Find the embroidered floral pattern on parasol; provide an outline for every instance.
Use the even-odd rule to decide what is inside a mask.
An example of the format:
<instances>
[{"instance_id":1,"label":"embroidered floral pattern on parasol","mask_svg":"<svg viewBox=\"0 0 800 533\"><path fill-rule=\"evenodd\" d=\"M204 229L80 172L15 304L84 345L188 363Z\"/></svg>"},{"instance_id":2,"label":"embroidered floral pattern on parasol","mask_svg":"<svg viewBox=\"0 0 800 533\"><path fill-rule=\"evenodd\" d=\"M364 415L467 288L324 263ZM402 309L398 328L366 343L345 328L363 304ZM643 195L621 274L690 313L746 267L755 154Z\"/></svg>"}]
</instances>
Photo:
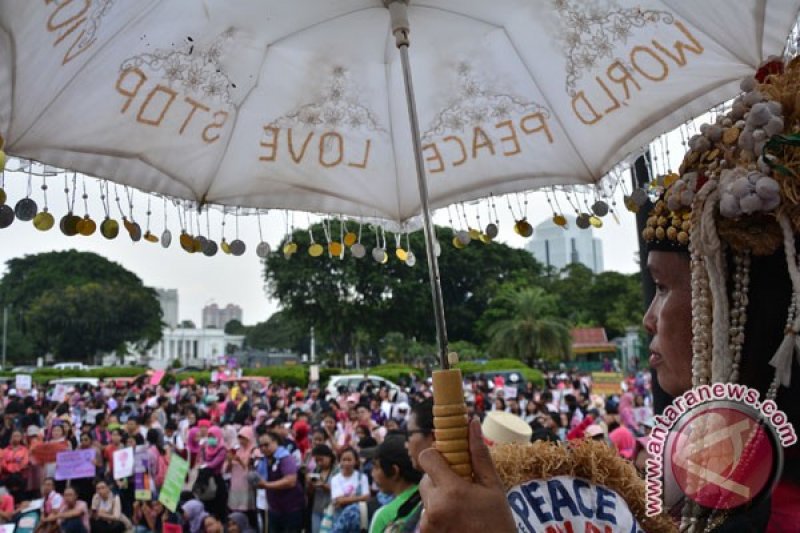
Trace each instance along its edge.
<instances>
[{"instance_id":1,"label":"embroidered floral pattern on parasol","mask_svg":"<svg viewBox=\"0 0 800 533\"><path fill-rule=\"evenodd\" d=\"M566 90L569 95L574 96L576 83L586 71L592 70L604 59L611 59L617 43L621 42L625 44L632 35L634 29L644 27L649 24L673 24L675 15L665 11L635 8L623 8L613 7L613 2L608 2L606 8L568 0L553 0L553 5L561 21L559 34L566 53Z\"/></svg>"},{"instance_id":2,"label":"embroidered floral pattern on parasol","mask_svg":"<svg viewBox=\"0 0 800 533\"><path fill-rule=\"evenodd\" d=\"M464 132L489 120L505 120L514 115L540 112L545 118L549 118L551 114L548 108L515 95L503 93L491 86L488 82L477 75L470 63L462 62L456 66L458 80L455 89L456 94L452 102L436 115L430 126L422 135L422 141L429 142L434 138L450 133Z\"/></svg>"},{"instance_id":3,"label":"embroidered floral pattern on parasol","mask_svg":"<svg viewBox=\"0 0 800 533\"><path fill-rule=\"evenodd\" d=\"M223 62L227 46L232 43L236 35L236 30L229 28L218 36L208 47L202 48L195 45L191 37L187 38L187 44L180 50L163 49L129 58L121 63L120 73L131 69L148 67L153 73L159 73L171 89L177 84L190 94L214 99L229 104L233 104L230 91L237 86L226 74Z\"/></svg>"},{"instance_id":4,"label":"embroidered floral pattern on parasol","mask_svg":"<svg viewBox=\"0 0 800 533\"><path fill-rule=\"evenodd\" d=\"M321 128L326 127L334 129L343 128L353 131L386 131L379 123L374 112L360 102L359 90L351 78L351 73L343 66L334 66L319 93L312 102L305 104L274 120L270 125L276 127L285 128L295 126L302 126L314 128Z\"/></svg>"}]
</instances>

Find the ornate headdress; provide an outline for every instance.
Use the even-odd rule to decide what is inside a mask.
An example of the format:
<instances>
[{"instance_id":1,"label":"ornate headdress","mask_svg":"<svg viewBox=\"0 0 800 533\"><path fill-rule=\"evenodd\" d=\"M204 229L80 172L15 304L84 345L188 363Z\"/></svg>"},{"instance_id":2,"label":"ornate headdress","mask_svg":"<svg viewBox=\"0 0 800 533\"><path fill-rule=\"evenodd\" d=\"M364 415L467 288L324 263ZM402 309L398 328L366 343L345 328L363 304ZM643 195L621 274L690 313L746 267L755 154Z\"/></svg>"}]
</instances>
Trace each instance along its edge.
<instances>
[{"instance_id":1,"label":"ornate headdress","mask_svg":"<svg viewBox=\"0 0 800 533\"><path fill-rule=\"evenodd\" d=\"M659 178L655 186L659 196L648 218L643 237L651 250L688 251L691 261L692 331L692 386L718 382L739 382L740 375L754 381L752 369L757 369L764 387L770 379L765 398L775 400L781 387L790 388L795 353L800 363L800 313L796 312L800 297L800 274L796 244L800 229L800 57L785 63L781 58L769 58L753 76L741 80L742 95L735 99L729 111L716 119L715 123L701 125L699 134L689 139L689 148L677 173ZM771 312L750 324L746 319L751 300L759 300L759 307L765 307L764 291L750 292L751 277L780 297L766 303ZM746 327L749 337L747 357L742 361ZM694 504L687 503L691 516L703 515ZM759 338L768 330L770 341ZM758 355L755 345L766 352Z\"/></svg>"},{"instance_id":2,"label":"ornate headdress","mask_svg":"<svg viewBox=\"0 0 800 533\"><path fill-rule=\"evenodd\" d=\"M781 58L770 58L754 75L741 81L742 95L736 98L729 112L718 117L715 123L701 125L699 134L689 140L689 147L678 173L665 176L656 183L662 193L651 212L642 235L651 249L685 249L692 255L693 381L695 386L711 382L737 382L744 334L751 256L770 256L783 247L793 292L784 341L770 361L777 373L769 392L774 397L779 385L790 386L793 354L800 348L796 339L800 326L800 315L794 310L800 293L800 275L794 238L800 231L800 59L796 58L785 64ZM727 252L733 256L734 272L728 277ZM726 286L729 277L735 286Z\"/></svg>"}]
</instances>

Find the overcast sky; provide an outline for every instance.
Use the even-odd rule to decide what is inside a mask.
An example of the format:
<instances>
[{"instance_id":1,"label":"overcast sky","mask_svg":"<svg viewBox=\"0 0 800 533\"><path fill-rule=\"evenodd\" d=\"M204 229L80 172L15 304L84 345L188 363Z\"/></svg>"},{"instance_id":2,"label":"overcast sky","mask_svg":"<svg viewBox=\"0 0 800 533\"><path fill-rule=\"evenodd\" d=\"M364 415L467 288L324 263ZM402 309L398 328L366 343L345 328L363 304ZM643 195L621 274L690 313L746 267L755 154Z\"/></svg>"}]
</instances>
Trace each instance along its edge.
<instances>
[{"instance_id":1,"label":"overcast sky","mask_svg":"<svg viewBox=\"0 0 800 533\"><path fill-rule=\"evenodd\" d=\"M98 232L90 237L66 237L58 229L58 220L66 211L63 177L48 179L48 197L50 210L56 218L56 226L48 232L39 232L32 224L15 220L11 226L0 231L0 261L4 265L11 258L48 251L72 249L95 252L121 264L138 275L146 285L161 288L176 288L179 294L179 320L187 319L199 323L203 306L214 301L222 306L232 302L242 307L246 325L267 319L278 307L278 303L268 298L264 290L262 265L254 251L259 239L257 219L253 216L240 217L240 237L249 245L246 254L240 258L219 253L213 258L188 254L179 248L176 237L169 249L143 241L132 243L123 229L115 241L106 240ZM619 226L608 216L604 227L594 233L603 240L605 266L607 270L634 272L638 267L634 259L637 248L634 216L622 209ZM278 244L285 232L285 217L283 212L272 212L266 217L262 217L262 227L265 239L274 247ZM498 201L497 206L500 217L500 240L514 247L523 247L526 242L512 231L513 220L505 203ZM11 207L27 193L27 175L6 172L6 189ZM550 217L551 213L543 194L530 194L529 215L533 225ZM97 180L87 180L90 213L98 223L103 219L103 211ZM153 197L151 227L155 234L161 235L164 222L164 210L161 201ZM146 229L147 195L135 194L134 200L136 220ZM175 237L180 230L175 207L168 207L168 224ZM41 178L34 177L32 198L42 207ZM221 215L212 211L212 235L219 243ZM75 213L82 216L84 212L81 197L80 178ZM234 225L229 216L225 231L229 241L234 238ZM295 222L298 227L306 227L308 216L295 215ZM445 226L449 221L445 210L437 215L436 222ZM114 218L121 218L113 205ZM120 190L124 207L124 191ZM201 223L205 231L205 219Z\"/></svg>"}]
</instances>

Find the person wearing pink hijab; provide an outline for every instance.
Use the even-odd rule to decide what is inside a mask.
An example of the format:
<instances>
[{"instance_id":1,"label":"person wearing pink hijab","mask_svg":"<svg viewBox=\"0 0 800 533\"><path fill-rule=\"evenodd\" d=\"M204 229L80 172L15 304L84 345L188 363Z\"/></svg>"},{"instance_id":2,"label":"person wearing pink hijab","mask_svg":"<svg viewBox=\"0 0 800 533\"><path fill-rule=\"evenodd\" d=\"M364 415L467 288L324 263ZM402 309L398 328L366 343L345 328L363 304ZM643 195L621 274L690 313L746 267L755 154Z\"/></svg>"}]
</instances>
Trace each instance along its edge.
<instances>
[{"instance_id":1,"label":"person wearing pink hijab","mask_svg":"<svg viewBox=\"0 0 800 533\"><path fill-rule=\"evenodd\" d=\"M203 446L201 448L200 452L202 464L216 475L221 475L222 473L226 457L226 449L224 445L223 433L219 427L213 426L208 429L208 435Z\"/></svg>"},{"instance_id":2,"label":"person wearing pink hijab","mask_svg":"<svg viewBox=\"0 0 800 533\"><path fill-rule=\"evenodd\" d=\"M255 447L255 436L251 426L244 426L239 431L237 436L238 444L238 449L229 450L225 464L225 472L230 474L230 486L228 498L228 507L231 512L240 512L246 514L251 522L256 508L255 501L255 494L248 479L251 463L251 457Z\"/></svg>"}]
</instances>

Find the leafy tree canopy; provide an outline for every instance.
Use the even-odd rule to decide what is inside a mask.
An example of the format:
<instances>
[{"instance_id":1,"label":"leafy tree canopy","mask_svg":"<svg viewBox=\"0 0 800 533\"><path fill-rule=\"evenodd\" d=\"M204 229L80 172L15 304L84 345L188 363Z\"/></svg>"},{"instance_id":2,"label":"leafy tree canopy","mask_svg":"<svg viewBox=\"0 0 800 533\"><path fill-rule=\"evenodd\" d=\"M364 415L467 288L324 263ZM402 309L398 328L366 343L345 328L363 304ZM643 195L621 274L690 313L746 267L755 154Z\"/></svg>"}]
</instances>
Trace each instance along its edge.
<instances>
[{"instance_id":1,"label":"leafy tree canopy","mask_svg":"<svg viewBox=\"0 0 800 533\"><path fill-rule=\"evenodd\" d=\"M306 253L309 241L309 230L296 230L291 238L301 250L287 261L279 249L266 259L265 279L269 295L278 300L289 317L307 326L314 326L321 338L325 339L334 352L354 354L353 336L356 329L363 330L374 345L391 331L402 332L403 337L421 342L433 342L435 338L427 263L422 232L415 232L409 236L410 248L416 255L417 265L411 268L395 258L395 241L392 235L387 235L387 248L390 258L387 264L381 265L372 260L370 251L376 243L374 234L365 226L362 243L369 249L366 257L357 259L349 255L344 260L324 254L316 259ZM439 261L449 338L474 342L480 340L474 325L486 308L495 290L505 280L520 276L539 276L543 268L528 252L497 243L488 246L478 242L471 243L465 250L456 250L450 243L453 237L452 229L436 228L442 251ZM310 228L317 241L323 241L324 231L318 223ZM330 235L340 235L338 221L330 224Z\"/></svg>"},{"instance_id":2,"label":"leafy tree canopy","mask_svg":"<svg viewBox=\"0 0 800 533\"><path fill-rule=\"evenodd\" d=\"M72 250L31 255L7 261L7 272L0 282L0 301L12 309L10 318L11 342L20 333L28 339L27 343L11 344L10 356L17 359L51 353L60 359L91 361L98 353L124 349L126 342L141 343L142 347L149 347L161 338L161 310L155 290L144 286L137 276L120 265L93 253Z\"/></svg>"}]
</instances>

